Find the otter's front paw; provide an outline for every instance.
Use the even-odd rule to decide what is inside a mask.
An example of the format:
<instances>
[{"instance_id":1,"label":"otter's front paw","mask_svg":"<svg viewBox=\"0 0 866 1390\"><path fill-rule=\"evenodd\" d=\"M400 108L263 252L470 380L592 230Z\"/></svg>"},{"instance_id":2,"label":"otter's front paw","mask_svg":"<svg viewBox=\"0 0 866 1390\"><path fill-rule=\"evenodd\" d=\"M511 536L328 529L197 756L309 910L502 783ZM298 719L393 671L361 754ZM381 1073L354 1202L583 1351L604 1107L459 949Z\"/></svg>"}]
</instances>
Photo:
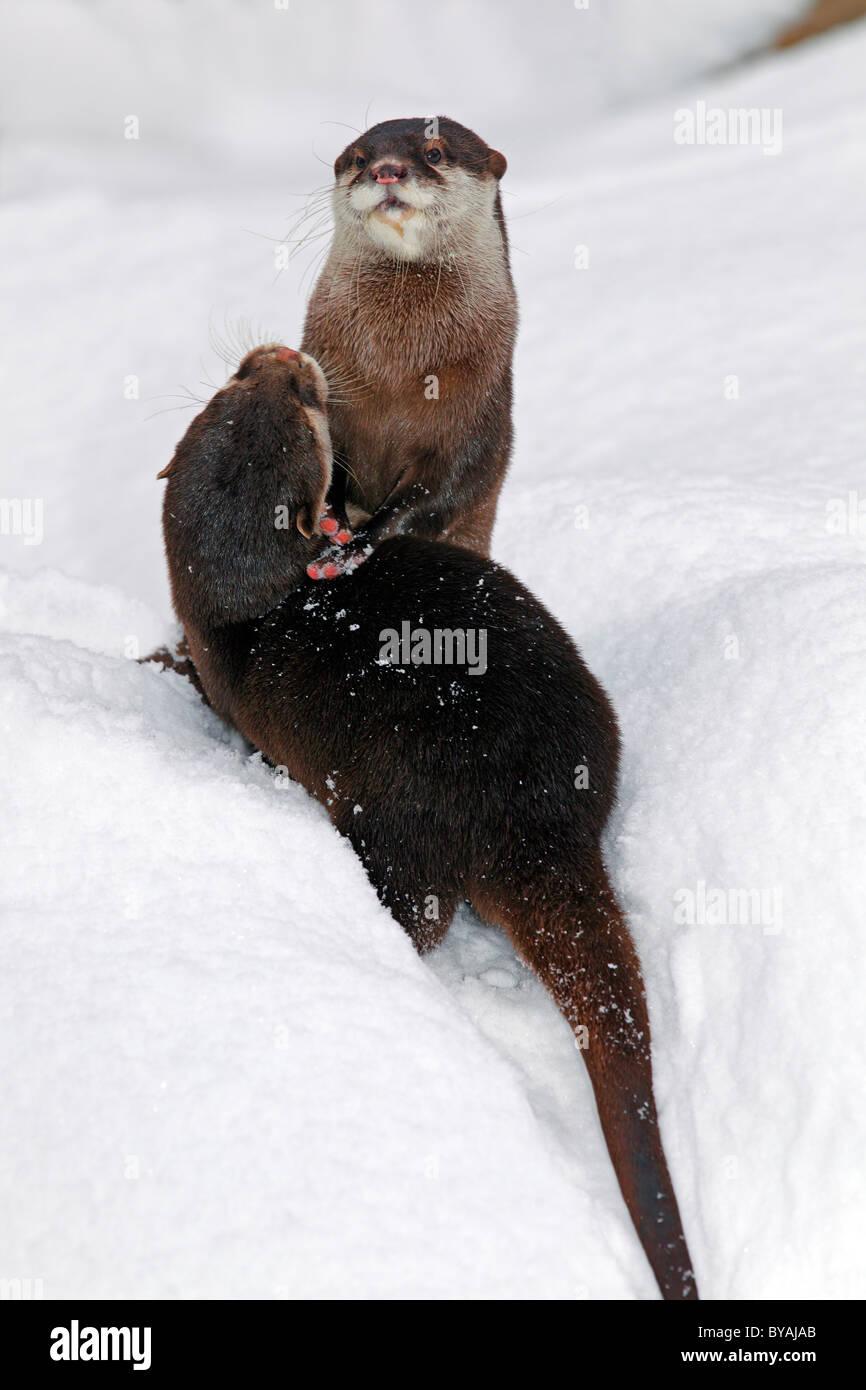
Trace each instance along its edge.
<instances>
[{"instance_id":1,"label":"otter's front paw","mask_svg":"<svg viewBox=\"0 0 866 1390\"><path fill-rule=\"evenodd\" d=\"M329 504L325 508L319 521L319 529L325 535L331 538L340 546L347 544L354 537L345 518L337 515Z\"/></svg>"},{"instance_id":2,"label":"otter's front paw","mask_svg":"<svg viewBox=\"0 0 866 1390\"><path fill-rule=\"evenodd\" d=\"M356 546L343 550L338 546L333 546L317 559L306 566L308 577L316 580L337 578L343 575L352 573L372 552L373 546L360 547Z\"/></svg>"},{"instance_id":3,"label":"otter's front paw","mask_svg":"<svg viewBox=\"0 0 866 1390\"><path fill-rule=\"evenodd\" d=\"M315 560L307 565L307 575L313 579L333 579L350 572L366 557L366 553L360 551L356 545L352 551L342 549L354 540L354 535L345 519L334 512L331 506L327 504L320 518L319 527L322 533L331 538L334 544L328 548Z\"/></svg>"}]
</instances>

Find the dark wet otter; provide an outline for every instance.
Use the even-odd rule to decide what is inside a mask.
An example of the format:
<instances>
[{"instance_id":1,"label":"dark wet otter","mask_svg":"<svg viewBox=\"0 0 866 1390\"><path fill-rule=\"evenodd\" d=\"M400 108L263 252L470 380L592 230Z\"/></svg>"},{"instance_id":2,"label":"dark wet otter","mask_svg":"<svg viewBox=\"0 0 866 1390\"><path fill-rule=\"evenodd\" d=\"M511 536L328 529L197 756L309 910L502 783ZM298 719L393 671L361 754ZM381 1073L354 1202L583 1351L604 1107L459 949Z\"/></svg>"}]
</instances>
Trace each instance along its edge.
<instances>
[{"instance_id":1,"label":"dark wet otter","mask_svg":"<svg viewBox=\"0 0 866 1390\"><path fill-rule=\"evenodd\" d=\"M353 541L328 557L339 574L389 535L404 533L451 540L486 555L511 448L512 357L518 316L498 184L506 169L505 158L459 122L440 117L392 120L374 126L346 147L335 163L334 232L329 254L308 306L302 348L314 356L336 388L328 414L336 464L332 498L338 518L372 512Z\"/></svg>"},{"instance_id":2,"label":"dark wet otter","mask_svg":"<svg viewBox=\"0 0 866 1390\"><path fill-rule=\"evenodd\" d=\"M638 959L602 861L600 838L615 796L619 750L617 722L606 696L557 622L506 570L464 548L408 536L383 541L349 581L315 585L304 574L319 542L310 535L330 480L324 379L315 362L286 348L257 348L191 425L168 467L163 523L174 603L204 688L215 709L326 806L334 825L354 846L381 900L423 952L440 942L460 901L468 900L485 920L502 926L553 995L584 1049L608 1148L628 1209L665 1298L696 1298L695 1282L660 1138L652 1086L649 1024Z\"/></svg>"}]
</instances>

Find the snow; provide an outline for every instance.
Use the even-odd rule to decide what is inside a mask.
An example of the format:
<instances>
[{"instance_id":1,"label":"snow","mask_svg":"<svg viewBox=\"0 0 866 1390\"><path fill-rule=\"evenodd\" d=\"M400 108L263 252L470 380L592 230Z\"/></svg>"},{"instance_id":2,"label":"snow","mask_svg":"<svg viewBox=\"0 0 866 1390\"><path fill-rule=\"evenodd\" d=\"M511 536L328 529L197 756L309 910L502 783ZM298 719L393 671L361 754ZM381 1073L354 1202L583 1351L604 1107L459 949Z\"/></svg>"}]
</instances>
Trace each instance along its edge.
<instances>
[{"instance_id":1,"label":"snow","mask_svg":"<svg viewBox=\"0 0 866 1390\"><path fill-rule=\"evenodd\" d=\"M700 71L755 48L797 5L609 6L567 16L593 25L559 46L560 6L531 32L508 10L479 81L437 56L419 77L376 54L377 26L335 25L336 58L314 56L292 84L285 49L242 5L126 7L122 23L105 8L52 4L46 61L35 66L36 21L21 7L1 75L34 70L6 101L4 156L4 497L44 501L44 541L0 534L0 686L4 755L0 1046L4 1056L0 1276L43 1279L46 1296L655 1298L656 1289L618 1193L579 1056L563 1019L503 938L461 911L443 948L423 962L378 903L349 847L299 787L280 781L173 676L131 661L172 634L155 477L193 413L160 396L225 373L208 337L239 315L297 344L314 255L275 275L274 246L303 200L344 138L325 118L356 122L423 107L451 110L501 146L522 321L516 368L517 445L493 548L566 625L613 698L625 736L621 796L605 847L646 971L663 1134L702 1293L707 1298L864 1296L862 1041L866 698L863 250L866 25L710 79ZM675 145L674 112L697 104L783 110L783 149ZM266 19L293 25L298 52L332 31L306 7ZM141 106L142 139L123 141L121 119ZM531 106L513 99L521 74L537 93ZM541 41L556 54L542 88Z\"/></svg>"}]
</instances>

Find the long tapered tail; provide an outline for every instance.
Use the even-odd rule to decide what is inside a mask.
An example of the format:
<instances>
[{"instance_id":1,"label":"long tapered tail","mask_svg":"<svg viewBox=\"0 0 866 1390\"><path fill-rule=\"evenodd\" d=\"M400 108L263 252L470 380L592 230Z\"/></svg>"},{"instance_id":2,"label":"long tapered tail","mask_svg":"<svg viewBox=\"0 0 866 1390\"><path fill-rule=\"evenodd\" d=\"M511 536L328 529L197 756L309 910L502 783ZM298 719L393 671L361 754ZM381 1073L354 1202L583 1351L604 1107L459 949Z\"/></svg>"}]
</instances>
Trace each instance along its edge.
<instances>
[{"instance_id":1,"label":"long tapered tail","mask_svg":"<svg viewBox=\"0 0 866 1390\"><path fill-rule=\"evenodd\" d=\"M698 1294L680 1215L661 1141L652 1083L649 1022L639 962L621 909L616 899L599 854L592 854L575 874L547 875L542 888L526 883L505 893L488 885L472 899L483 916L505 927L522 955L540 977L574 1030L591 1079L604 1136L626 1205L665 1300L695 1300Z\"/></svg>"}]
</instances>

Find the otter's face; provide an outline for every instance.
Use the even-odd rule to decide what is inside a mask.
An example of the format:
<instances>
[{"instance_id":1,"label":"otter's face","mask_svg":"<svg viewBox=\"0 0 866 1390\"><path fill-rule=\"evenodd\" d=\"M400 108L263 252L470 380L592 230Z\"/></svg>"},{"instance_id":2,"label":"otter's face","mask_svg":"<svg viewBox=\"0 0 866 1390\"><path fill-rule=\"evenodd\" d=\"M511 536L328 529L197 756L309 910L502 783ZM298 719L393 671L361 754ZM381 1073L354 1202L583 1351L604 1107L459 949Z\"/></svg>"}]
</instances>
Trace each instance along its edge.
<instances>
[{"instance_id":1,"label":"otter's face","mask_svg":"<svg viewBox=\"0 0 866 1390\"><path fill-rule=\"evenodd\" d=\"M270 344L254 348L242 360L236 372L192 423L169 465L157 476L176 478L187 466L199 472L205 459L211 475L210 480L225 496L242 482L266 492L265 479L269 477L287 499L298 530L308 539L316 534L331 479L332 451L326 415L328 385L321 369L313 357L279 345Z\"/></svg>"},{"instance_id":2,"label":"otter's face","mask_svg":"<svg viewBox=\"0 0 866 1390\"><path fill-rule=\"evenodd\" d=\"M387 121L373 127L343 151L335 165L334 207L338 228L354 229L388 255L400 260L419 261L447 258L456 238L489 230L498 191L498 181L506 170L506 159L467 128L446 117Z\"/></svg>"}]
</instances>

